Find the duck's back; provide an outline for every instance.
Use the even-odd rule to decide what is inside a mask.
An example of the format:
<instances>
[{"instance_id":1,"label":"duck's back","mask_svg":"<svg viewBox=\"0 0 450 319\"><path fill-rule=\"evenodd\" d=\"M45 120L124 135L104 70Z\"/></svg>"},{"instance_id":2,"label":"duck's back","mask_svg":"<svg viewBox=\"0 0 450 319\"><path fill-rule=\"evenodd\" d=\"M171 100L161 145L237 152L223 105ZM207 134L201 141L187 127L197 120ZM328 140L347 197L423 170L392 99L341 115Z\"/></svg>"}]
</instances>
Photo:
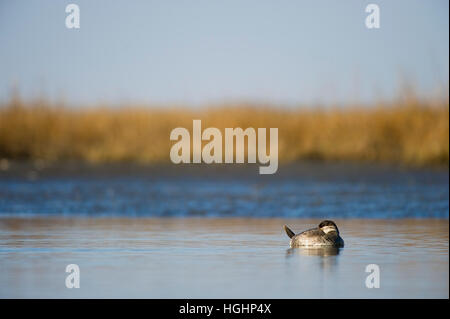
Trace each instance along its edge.
<instances>
[{"instance_id":1,"label":"duck's back","mask_svg":"<svg viewBox=\"0 0 450 319\"><path fill-rule=\"evenodd\" d=\"M313 229L307 230L292 237L290 243L291 247L300 247L300 246L304 247L313 246L317 247L324 246L343 247L344 244L342 238L340 238L339 234L335 232L331 232L327 234L321 230L317 228Z\"/></svg>"}]
</instances>

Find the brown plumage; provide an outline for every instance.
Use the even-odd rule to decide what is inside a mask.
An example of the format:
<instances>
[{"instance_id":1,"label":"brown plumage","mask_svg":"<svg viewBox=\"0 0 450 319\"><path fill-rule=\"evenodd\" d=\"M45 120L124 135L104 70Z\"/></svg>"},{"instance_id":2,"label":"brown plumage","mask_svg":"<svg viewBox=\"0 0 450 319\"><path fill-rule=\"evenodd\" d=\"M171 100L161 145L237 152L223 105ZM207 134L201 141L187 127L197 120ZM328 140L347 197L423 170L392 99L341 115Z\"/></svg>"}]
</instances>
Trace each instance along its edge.
<instances>
[{"instance_id":1,"label":"brown plumage","mask_svg":"<svg viewBox=\"0 0 450 319\"><path fill-rule=\"evenodd\" d=\"M290 247L344 247L344 242L339 233L337 226L334 222L329 220L326 220L321 222L317 228L310 229L302 232L296 235L296 234L284 224L284 228L287 234L291 238L290 243Z\"/></svg>"}]
</instances>

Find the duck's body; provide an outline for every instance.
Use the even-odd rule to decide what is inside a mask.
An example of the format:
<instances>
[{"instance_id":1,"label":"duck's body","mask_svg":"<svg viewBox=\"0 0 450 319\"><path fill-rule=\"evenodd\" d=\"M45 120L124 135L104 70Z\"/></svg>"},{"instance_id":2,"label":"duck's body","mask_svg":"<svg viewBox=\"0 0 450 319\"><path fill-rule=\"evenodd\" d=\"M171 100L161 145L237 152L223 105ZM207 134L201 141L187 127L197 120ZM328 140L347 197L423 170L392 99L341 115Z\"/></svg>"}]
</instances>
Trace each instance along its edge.
<instances>
[{"instance_id":1,"label":"duck's body","mask_svg":"<svg viewBox=\"0 0 450 319\"><path fill-rule=\"evenodd\" d=\"M290 247L312 247L316 248L321 247L344 247L344 243L343 239L339 236L339 231L336 225L333 221L326 220L321 222L317 228L310 229L302 232L297 235L285 225L284 228L289 237L291 238L290 243Z\"/></svg>"}]
</instances>

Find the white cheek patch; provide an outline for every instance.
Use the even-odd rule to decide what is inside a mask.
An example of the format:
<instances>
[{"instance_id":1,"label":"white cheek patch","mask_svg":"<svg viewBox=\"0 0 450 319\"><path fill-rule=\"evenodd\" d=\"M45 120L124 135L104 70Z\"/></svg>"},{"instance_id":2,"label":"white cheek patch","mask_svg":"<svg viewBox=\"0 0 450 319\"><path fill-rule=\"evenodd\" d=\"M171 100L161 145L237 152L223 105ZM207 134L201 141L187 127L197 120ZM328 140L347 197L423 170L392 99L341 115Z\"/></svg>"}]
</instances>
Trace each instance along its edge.
<instances>
[{"instance_id":1,"label":"white cheek patch","mask_svg":"<svg viewBox=\"0 0 450 319\"><path fill-rule=\"evenodd\" d=\"M335 227L331 226L325 226L320 229L325 233L328 233L332 231L336 231L335 232L337 231Z\"/></svg>"}]
</instances>

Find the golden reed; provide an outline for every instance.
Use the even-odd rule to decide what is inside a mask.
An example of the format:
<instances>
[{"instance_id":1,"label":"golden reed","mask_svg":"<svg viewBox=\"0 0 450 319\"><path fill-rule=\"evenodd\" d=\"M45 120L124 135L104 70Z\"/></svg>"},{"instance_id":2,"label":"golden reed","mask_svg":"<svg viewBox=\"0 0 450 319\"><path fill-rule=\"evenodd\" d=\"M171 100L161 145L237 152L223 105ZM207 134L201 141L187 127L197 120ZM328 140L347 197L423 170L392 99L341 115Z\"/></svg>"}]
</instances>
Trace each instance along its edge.
<instances>
[{"instance_id":1,"label":"golden reed","mask_svg":"<svg viewBox=\"0 0 450 319\"><path fill-rule=\"evenodd\" d=\"M0 106L0 159L53 161L76 160L101 163L121 161L147 163L170 162L169 154L172 143L169 138L172 129L178 127L191 127L193 119L200 119L205 127L215 127L222 129L229 127L279 128L279 163L303 160L384 162L417 166L449 166L449 101L420 102L416 99L407 99L400 101L369 106L350 106L338 108L283 108L274 106L237 104L198 108L154 107L143 107L130 105L122 107L81 107L73 108L40 100L24 102L19 98L13 98L8 102Z\"/></svg>"}]
</instances>

